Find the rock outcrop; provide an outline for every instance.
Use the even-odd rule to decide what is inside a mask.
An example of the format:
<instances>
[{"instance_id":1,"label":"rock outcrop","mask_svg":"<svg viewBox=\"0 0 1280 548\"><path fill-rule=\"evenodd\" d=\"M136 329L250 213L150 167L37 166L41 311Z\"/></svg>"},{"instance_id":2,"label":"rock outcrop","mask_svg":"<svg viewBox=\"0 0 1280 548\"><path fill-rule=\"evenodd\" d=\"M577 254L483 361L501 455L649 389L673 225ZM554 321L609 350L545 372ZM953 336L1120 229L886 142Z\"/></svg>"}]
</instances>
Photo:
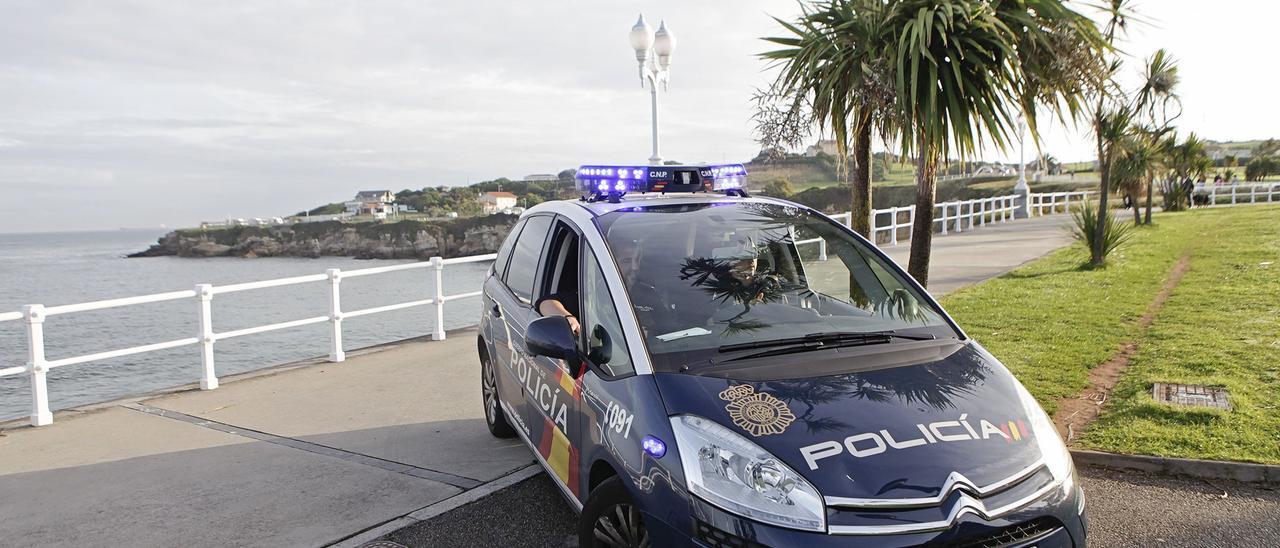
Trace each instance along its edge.
<instances>
[{"instance_id":1,"label":"rock outcrop","mask_svg":"<svg viewBox=\"0 0 1280 548\"><path fill-rule=\"evenodd\" d=\"M221 228L176 230L165 235L147 250L129 255L129 257L177 256L186 257L303 257L342 256L371 259L426 259L434 256L455 257L495 252L517 219L515 215L493 215L444 221L403 221L388 223L345 223L334 221L276 226L242 226Z\"/></svg>"}]
</instances>

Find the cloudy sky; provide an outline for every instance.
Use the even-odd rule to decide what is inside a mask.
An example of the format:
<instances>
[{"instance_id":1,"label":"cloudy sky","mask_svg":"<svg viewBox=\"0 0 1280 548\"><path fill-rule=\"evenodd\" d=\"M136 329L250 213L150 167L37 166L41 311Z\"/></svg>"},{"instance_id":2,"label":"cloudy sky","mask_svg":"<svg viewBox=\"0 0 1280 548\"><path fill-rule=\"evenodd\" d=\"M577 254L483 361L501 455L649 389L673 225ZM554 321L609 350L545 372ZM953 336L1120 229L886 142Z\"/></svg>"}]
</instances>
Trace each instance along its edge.
<instances>
[{"instance_id":1,"label":"cloudy sky","mask_svg":"<svg viewBox=\"0 0 1280 548\"><path fill-rule=\"evenodd\" d=\"M745 161L758 149L751 137L749 94L771 78L755 55L768 47L757 38L779 32L769 15L790 18L798 12L793 0L600 2L398 1L124 1L0 0L0 209L0 233L192 224L202 220L281 215L351 196L356 189L404 189L558 171L585 162L642 162L649 154L649 107L626 36L638 12L667 20L679 39L670 93L662 97L663 156L688 162ZM1279 9L1260 1L1193 2L1149 0L1139 6L1154 23L1132 32L1126 49L1140 58L1165 45L1181 60L1184 127L1218 140L1260 138L1280 134L1274 98L1277 80L1266 66ZM1088 134L1057 126L1046 134L1046 150L1063 160L1090 159ZM1017 152L989 151L991 159L1016 158Z\"/></svg>"}]
</instances>

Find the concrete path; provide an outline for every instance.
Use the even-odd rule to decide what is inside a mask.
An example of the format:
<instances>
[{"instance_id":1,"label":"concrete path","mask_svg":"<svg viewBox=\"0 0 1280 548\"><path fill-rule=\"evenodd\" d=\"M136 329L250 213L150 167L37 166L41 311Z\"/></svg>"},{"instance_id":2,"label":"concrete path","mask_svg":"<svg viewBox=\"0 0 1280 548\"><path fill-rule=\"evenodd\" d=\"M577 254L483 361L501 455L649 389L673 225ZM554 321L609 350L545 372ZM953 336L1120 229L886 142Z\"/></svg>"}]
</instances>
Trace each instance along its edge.
<instances>
[{"instance_id":1,"label":"concrete path","mask_svg":"<svg viewBox=\"0 0 1280 548\"><path fill-rule=\"evenodd\" d=\"M0 538L38 545L223 546L315 546L333 542L484 485L534 462L529 451L515 441L497 441L487 433L481 408L474 331L461 331L442 342L410 342L352 355L342 364L321 363L227 383L215 391L190 391L118 405L86 413L60 412L53 426L4 430L0 442Z\"/></svg>"},{"instance_id":2,"label":"concrete path","mask_svg":"<svg viewBox=\"0 0 1280 548\"><path fill-rule=\"evenodd\" d=\"M975 230L954 234L934 236L930 265L929 292L935 296L942 296L955 290L1008 272L1051 251L1074 242L1069 232L1071 217L1065 213L983 226ZM909 242L902 242L895 246L881 248L904 269L908 266Z\"/></svg>"},{"instance_id":3,"label":"concrete path","mask_svg":"<svg viewBox=\"0 0 1280 548\"><path fill-rule=\"evenodd\" d=\"M482 420L474 330L463 330L440 342L406 342L349 354L342 364L315 362L223 379L223 387L213 391L190 390L57 413L55 424L41 428L11 427L0 432L0 539L38 545L221 546L312 546L369 539L437 515L536 473L531 453L517 441L498 441L489 435ZM985 226L975 231L935 238L931 286L938 294L1000 274L1069 242L1063 215ZM895 260L905 263L908 244L888 249Z\"/></svg>"}]
</instances>

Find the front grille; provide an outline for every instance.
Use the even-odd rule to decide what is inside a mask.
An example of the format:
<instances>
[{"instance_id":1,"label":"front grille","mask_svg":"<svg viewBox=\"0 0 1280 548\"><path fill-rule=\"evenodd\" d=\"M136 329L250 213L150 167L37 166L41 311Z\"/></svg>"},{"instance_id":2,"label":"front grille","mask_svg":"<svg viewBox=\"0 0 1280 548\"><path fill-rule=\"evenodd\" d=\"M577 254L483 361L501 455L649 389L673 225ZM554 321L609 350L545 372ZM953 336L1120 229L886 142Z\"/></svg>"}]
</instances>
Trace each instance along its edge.
<instances>
[{"instance_id":1,"label":"front grille","mask_svg":"<svg viewBox=\"0 0 1280 548\"><path fill-rule=\"evenodd\" d=\"M1051 517L1041 517L976 536L959 539L937 545L940 548L999 548L1044 537L1062 528L1061 522Z\"/></svg>"},{"instance_id":2,"label":"front grille","mask_svg":"<svg viewBox=\"0 0 1280 548\"><path fill-rule=\"evenodd\" d=\"M717 528L700 520L695 520L695 538L700 541L714 548L765 548L765 545L743 538Z\"/></svg>"}]
</instances>

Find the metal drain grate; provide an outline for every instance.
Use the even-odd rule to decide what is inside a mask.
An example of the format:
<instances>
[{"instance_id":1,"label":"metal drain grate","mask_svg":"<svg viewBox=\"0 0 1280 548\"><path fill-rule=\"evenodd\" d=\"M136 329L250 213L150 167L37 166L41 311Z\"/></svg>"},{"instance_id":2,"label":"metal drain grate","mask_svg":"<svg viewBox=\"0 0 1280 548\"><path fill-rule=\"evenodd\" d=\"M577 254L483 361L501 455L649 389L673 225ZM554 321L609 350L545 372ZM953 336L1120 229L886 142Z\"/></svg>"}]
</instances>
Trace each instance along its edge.
<instances>
[{"instance_id":1,"label":"metal drain grate","mask_svg":"<svg viewBox=\"0 0 1280 548\"><path fill-rule=\"evenodd\" d=\"M1228 391L1224 388L1170 383L1154 383L1152 391L1153 398L1159 402L1188 407L1201 407L1226 410L1231 410Z\"/></svg>"}]
</instances>

